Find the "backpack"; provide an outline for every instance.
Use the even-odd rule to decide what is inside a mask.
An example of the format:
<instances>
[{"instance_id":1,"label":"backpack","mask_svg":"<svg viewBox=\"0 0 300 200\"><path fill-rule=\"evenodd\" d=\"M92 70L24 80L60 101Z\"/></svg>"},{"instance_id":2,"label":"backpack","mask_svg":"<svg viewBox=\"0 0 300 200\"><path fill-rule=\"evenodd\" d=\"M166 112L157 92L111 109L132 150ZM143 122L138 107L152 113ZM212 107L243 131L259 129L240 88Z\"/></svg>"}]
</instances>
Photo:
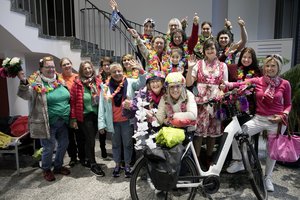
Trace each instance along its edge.
<instances>
[{"instance_id":1,"label":"backpack","mask_svg":"<svg viewBox=\"0 0 300 200\"><path fill-rule=\"evenodd\" d=\"M28 116L21 116L17 118L10 126L11 131L11 135L16 136L14 137L19 137L24 134L24 133L28 131Z\"/></svg>"},{"instance_id":2,"label":"backpack","mask_svg":"<svg viewBox=\"0 0 300 200\"><path fill-rule=\"evenodd\" d=\"M147 160L147 169L153 184L157 190L169 191L175 188L180 170L181 164L181 158L184 152L185 148L182 144L179 144L174 147L170 149L171 148L158 147L154 149L146 148L144 152L144 155Z\"/></svg>"}]
</instances>

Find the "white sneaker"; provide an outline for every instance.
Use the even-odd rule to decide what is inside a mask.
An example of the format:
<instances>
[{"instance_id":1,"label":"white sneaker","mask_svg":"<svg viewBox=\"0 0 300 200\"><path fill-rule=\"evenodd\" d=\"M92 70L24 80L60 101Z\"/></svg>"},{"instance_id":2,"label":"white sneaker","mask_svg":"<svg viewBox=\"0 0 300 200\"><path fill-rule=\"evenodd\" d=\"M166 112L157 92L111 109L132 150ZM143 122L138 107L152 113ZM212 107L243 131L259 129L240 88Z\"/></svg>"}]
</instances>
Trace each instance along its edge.
<instances>
[{"instance_id":1,"label":"white sneaker","mask_svg":"<svg viewBox=\"0 0 300 200\"><path fill-rule=\"evenodd\" d=\"M271 177L269 176L265 176L265 185L268 192L274 192L274 188Z\"/></svg>"},{"instance_id":2,"label":"white sneaker","mask_svg":"<svg viewBox=\"0 0 300 200\"><path fill-rule=\"evenodd\" d=\"M232 161L232 162L228 168L225 170L229 173L234 173L245 170L244 166L242 161Z\"/></svg>"}]
</instances>

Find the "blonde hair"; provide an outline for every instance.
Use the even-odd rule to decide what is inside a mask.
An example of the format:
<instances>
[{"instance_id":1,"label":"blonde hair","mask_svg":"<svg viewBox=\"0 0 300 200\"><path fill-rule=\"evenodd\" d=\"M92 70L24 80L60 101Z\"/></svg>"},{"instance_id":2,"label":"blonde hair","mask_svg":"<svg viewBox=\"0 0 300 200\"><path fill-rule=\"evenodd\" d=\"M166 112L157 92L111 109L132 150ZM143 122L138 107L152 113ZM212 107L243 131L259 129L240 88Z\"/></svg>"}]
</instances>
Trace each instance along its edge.
<instances>
[{"instance_id":1,"label":"blonde hair","mask_svg":"<svg viewBox=\"0 0 300 200\"><path fill-rule=\"evenodd\" d=\"M168 35L170 34L170 24L174 24L173 23L178 25L178 28L176 28L182 30L182 25L179 19L177 18L173 18L169 21L168 26L167 36Z\"/></svg>"},{"instance_id":2,"label":"blonde hair","mask_svg":"<svg viewBox=\"0 0 300 200\"><path fill-rule=\"evenodd\" d=\"M271 54L273 55L269 55L264 59L263 64L263 71L264 69L266 64L273 60L274 61L277 63L278 71L277 75L279 75L282 69L283 62L283 58L278 54Z\"/></svg>"}]
</instances>

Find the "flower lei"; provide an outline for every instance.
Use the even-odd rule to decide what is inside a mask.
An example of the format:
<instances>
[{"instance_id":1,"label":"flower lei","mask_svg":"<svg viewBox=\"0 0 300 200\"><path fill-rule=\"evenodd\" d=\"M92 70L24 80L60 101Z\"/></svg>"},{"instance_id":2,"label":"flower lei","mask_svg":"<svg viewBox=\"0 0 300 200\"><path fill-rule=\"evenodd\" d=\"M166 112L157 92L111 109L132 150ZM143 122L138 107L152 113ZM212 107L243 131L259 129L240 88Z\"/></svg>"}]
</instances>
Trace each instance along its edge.
<instances>
[{"instance_id":1,"label":"flower lei","mask_svg":"<svg viewBox=\"0 0 300 200\"><path fill-rule=\"evenodd\" d=\"M248 70L248 73L246 74L244 74L244 66L239 66L238 69L237 74L238 72L237 79L238 79L237 82L245 81L243 80L245 76L245 80L246 79L252 78L254 76L255 72L254 70Z\"/></svg>"},{"instance_id":2,"label":"flower lei","mask_svg":"<svg viewBox=\"0 0 300 200\"><path fill-rule=\"evenodd\" d=\"M160 62L160 58L158 56L156 51L152 50L151 50L148 57L148 72L150 72L154 70L157 71L159 71ZM163 53L162 58L162 62L161 60L162 65L162 69L163 68L168 65L169 65L169 55L167 53Z\"/></svg>"},{"instance_id":3,"label":"flower lei","mask_svg":"<svg viewBox=\"0 0 300 200\"><path fill-rule=\"evenodd\" d=\"M167 101L166 94L164 97L166 108L166 113L168 118L172 119L174 114L174 111L172 105ZM181 102L180 107L181 112L186 112L187 110L187 99L185 99L185 100Z\"/></svg>"},{"instance_id":4,"label":"flower lei","mask_svg":"<svg viewBox=\"0 0 300 200\"><path fill-rule=\"evenodd\" d=\"M107 94L109 87L110 86L108 86L111 79L111 77L109 77L106 81L106 82L103 95L105 96L103 97L107 100L112 100L116 94L120 92L120 91L124 85L125 78L124 76L121 82L120 82L118 87L116 89L112 94L108 96Z\"/></svg>"},{"instance_id":5,"label":"flower lei","mask_svg":"<svg viewBox=\"0 0 300 200\"><path fill-rule=\"evenodd\" d=\"M149 36L150 35L145 35L145 33L142 37L143 42L144 44L147 48L147 49L151 50L152 48L151 44L151 40Z\"/></svg>"},{"instance_id":6,"label":"flower lei","mask_svg":"<svg viewBox=\"0 0 300 200\"><path fill-rule=\"evenodd\" d=\"M175 71L173 71L173 67L174 67L172 63L173 62L169 62L168 66L166 69L165 66L163 66L162 71L163 71L167 74L166 75L172 72L175 72ZM185 61L184 63L183 59L181 59L178 64L179 65L176 65L176 72L183 72L184 71Z\"/></svg>"},{"instance_id":7,"label":"flower lei","mask_svg":"<svg viewBox=\"0 0 300 200\"><path fill-rule=\"evenodd\" d=\"M125 76L128 78L138 79L139 73L139 71L137 70L132 70L134 71L130 71L126 72Z\"/></svg>"},{"instance_id":8,"label":"flower lei","mask_svg":"<svg viewBox=\"0 0 300 200\"><path fill-rule=\"evenodd\" d=\"M64 80L61 75L57 75L57 79L53 82L48 84L48 86L44 86L43 84L39 83L36 82L37 77L41 74L37 71L33 73L28 79L29 84L30 84L33 89L34 90L38 93L43 94L48 93L59 87L59 85L63 85L64 84Z\"/></svg>"}]
</instances>

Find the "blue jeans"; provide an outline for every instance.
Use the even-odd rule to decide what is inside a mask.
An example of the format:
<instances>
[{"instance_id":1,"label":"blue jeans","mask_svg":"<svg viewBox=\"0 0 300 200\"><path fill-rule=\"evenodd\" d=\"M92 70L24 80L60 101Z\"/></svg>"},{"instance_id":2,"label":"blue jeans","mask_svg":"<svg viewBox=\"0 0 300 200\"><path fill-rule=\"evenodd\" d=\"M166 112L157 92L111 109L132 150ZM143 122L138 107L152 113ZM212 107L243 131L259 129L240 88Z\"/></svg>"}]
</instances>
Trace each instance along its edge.
<instances>
[{"instance_id":1,"label":"blue jeans","mask_svg":"<svg viewBox=\"0 0 300 200\"><path fill-rule=\"evenodd\" d=\"M120 122L114 122L114 133L112 133L112 145L113 159L118 165L121 161L121 156L122 152L121 148L123 143L124 157L125 163L126 165L130 165L132 153L133 152L132 133L130 124L128 119L128 121Z\"/></svg>"},{"instance_id":2,"label":"blue jeans","mask_svg":"<svg viewBox=\"0 0 300 200\"><path fill-rule=\"evenodd\" d=\"M69 141L68 140L68 128L63 119L58 119L54 124L50 125L50 138L48 139L40 139L41 144L43 148L42 155L42 169L45 170L50 170L52 165L52 160L53 152L57 141L57 146L55 158L54 163L54 168L57 169L61 168L63 164L64 155L65 155L68 145Z\"/></svg>"}]
</instances>

